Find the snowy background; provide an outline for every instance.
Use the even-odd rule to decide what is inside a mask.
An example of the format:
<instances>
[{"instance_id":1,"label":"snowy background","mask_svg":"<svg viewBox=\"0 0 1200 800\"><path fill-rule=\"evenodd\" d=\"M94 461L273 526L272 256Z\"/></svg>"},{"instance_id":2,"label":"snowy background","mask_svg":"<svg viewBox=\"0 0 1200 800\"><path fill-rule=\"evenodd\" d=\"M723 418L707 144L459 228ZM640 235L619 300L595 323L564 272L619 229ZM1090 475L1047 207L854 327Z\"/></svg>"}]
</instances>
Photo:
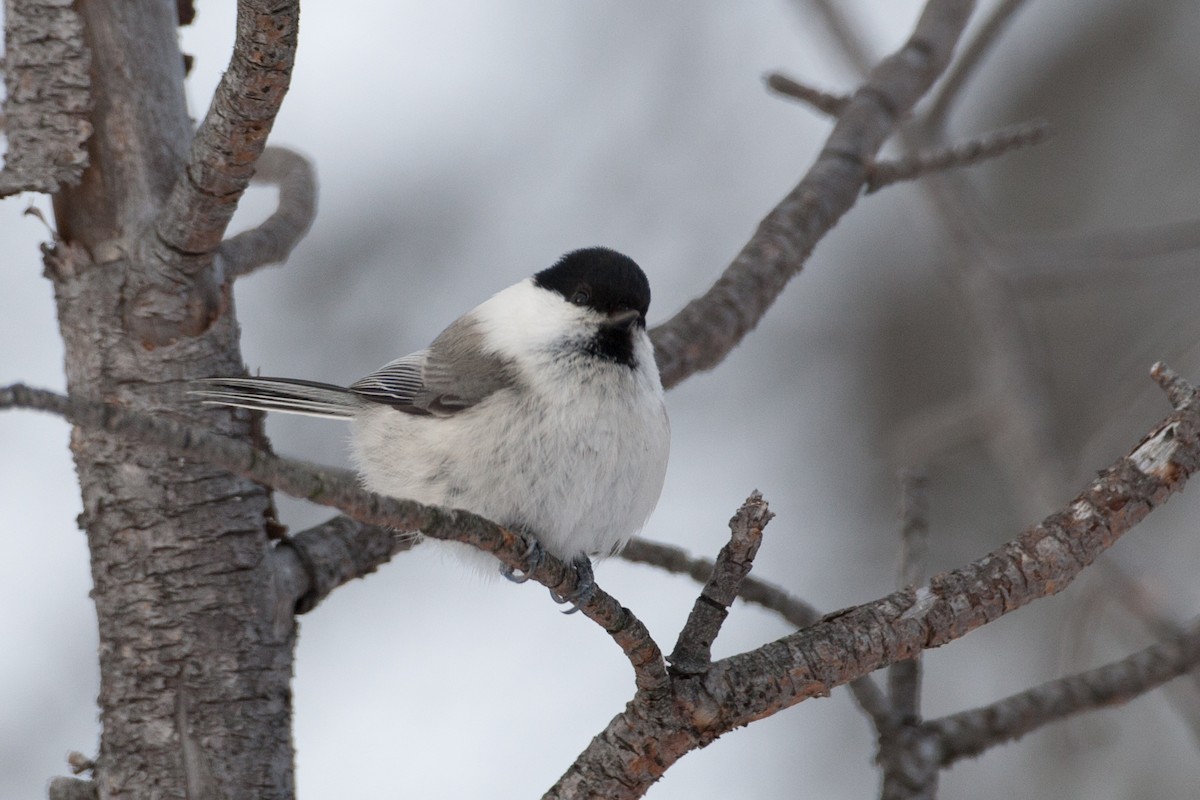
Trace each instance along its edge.
<instances>
[{"instance_id":1,"label":"snowy background","mask_svg":"<svg viewBox=\"0 0 1200 800\"><path fill-rule=\"evenodd\" d=\"M407 1L306 4L294 80L271 140L307 153L319 167L321 213L288 265L263 271L236 284L245 360L251 371L344 383L426 343L454 316L575 247L604 243L636 258L655 290L650 323L663 320L710 284L816 155L830 123L765 91L761 75L775 68L829 89L850 88L856 80L805 1ZM963 385L971 320L962 318L937 266L947 249L917 188L903 185L864 199L825 241L756 331L713 373L693 377L668 395L674 447L664 495L644 534L712 558L727 537L726 521L751 489L760 488L776 512L754 572L829 610L870 600L892 589L897 547L897 466L887 435L908 416L952 396ZM563 617L539 587L480 580L420 548L337 593L302 621L294 687L300 797L526 798L540 796L632 694L632 671L610 639L582 617ZM1191 0L1030 3L970 89L952 128L963 135L1041 115L1060 130L1054 142L972 171L997 231L1018 238L1141 226L1197 216L1200 174L1194 146L1200 130L1200 12ZM80 506L63 421L25 412L0 415L0 798L43 798L48 777L66 773L65 752L96 750L96 634L85 540L74 524ZM1020 283L1022 310L1063 429L1072 489L1135 442L1168 408L1146 377L1158 357L1198 379L1195 258L1188 254L1139 259L1102 275ZM1162 694L1042 732L954 769L943 778L944 796L1186 797L1200 784L1200 764L1181 698ZM649 794L653 799L874 797L873 734L843 689L755 724L681 760ZM926 656L925 711L930 715L956 711L1125 654L1148 641L1098 577ZM21 197L5 201L0 227L5 262L0 300L0 381L63 389L61 346L37 247L48 235ZM994 547L1034 520L978 442L965 442L931 465L932 569L953 567ZM1166 612L1185 618L1198 608L1195 487L1120 544L1112 556L1149 585ZM669 648L699 588L689 581L612 559L599 567L597 578ZM188 88L193 116L202 117L233 40L233 4L198 0L196 24L182 31L183 49L197 57ZM345 466L344 431L336 422L274 417L267 426L278 452ZM919 2L847 2L878 54L896 48L909 33ZM790 631L775 615L737 605L717 643L718 657L752 648ZM271 211L272 191L252 189L234 225L247 228ZM281 498L284 521L298 531L329 512Z\"/></svg>"}]
</instances>

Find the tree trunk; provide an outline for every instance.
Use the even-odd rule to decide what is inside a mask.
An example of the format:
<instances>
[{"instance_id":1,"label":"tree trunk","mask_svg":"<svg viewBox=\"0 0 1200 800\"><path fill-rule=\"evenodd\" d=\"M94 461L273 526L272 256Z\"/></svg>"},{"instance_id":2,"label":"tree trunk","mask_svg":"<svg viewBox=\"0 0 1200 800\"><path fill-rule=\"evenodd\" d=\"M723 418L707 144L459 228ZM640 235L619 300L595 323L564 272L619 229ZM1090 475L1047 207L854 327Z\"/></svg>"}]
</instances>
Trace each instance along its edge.
<instances>
[{"instance_id":1,"label":"tree trunk","mask_svg":"<svg viewBox=\"0 0 1200 800\"><path fill-rule=\"evenodd\" d=\"M100 643L102 736L95 775L100 797L281 798L293 796L290 685L295 638L292 608L276 609L267 535L272 514L269 494L261 486L130 441L76 429L71 444L82 489L84 525L90 546ZM212 277L211 255L179 254L163 245L152 225L181 172L193 130L186 112L175 0L83 0L78 4L91 57L94 132L89 142L89 165L80 184L56 194L54 208L61 241L45 255L47 275L54 283L70 392L242 436L257 433L225 411L205 411L183 394L184 383L195 376L235 374L242 370L230 292Z\"/></svg>"}]
</instances>

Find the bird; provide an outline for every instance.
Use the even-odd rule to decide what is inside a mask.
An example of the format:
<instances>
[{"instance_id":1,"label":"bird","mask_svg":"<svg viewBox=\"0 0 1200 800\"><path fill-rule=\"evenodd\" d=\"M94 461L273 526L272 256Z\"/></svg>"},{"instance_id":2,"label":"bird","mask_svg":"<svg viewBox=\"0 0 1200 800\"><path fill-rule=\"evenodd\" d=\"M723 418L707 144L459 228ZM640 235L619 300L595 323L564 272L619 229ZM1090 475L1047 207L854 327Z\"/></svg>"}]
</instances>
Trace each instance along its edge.
<instances>
[{"instance_id":1,"label":"bird","mask_svg":"<svg viewBox=\"0 0 1200 800\"><path fill-rule=\"evenodd\" d=\"M347 387L304 380L263 377L218 377L199 380L192 393L205 403L350 420L350 453L362 485L374 492L436 506L465 509L525 535L531 545L521 574L502 566L499 572L522 583L547 552L575 567L578 590L555 600L577 609L595 592L591 560L616 554L643 527L657 503L664 483L670 447L670 426L661 382L646 324L651 289L645 274L633 259L603 246L569 251L549 267L501 291L450 323L426 348L394 360ZM496 558L461 542L438 542L467 562L496 569Z\"/></svg>"}]
</instances>

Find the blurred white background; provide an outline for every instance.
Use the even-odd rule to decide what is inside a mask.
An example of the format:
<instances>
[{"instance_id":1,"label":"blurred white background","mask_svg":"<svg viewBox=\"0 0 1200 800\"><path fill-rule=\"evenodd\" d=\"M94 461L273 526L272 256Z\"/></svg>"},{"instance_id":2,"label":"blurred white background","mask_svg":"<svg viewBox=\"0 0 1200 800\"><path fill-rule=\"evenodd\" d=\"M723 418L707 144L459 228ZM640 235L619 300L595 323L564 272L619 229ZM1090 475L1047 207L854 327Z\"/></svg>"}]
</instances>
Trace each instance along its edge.
<instances>
[{"instance_id":1,"label":"blurred white background","mask_svg":"<svg viewBox=\"0 0 1200 800\"><path fill-rule=\"evenodd\" d=\"M711 283L816 155L830 123L765 91L761 75L774 68L836 91L854 86L855 76L806 0L671 0L652 4L538 0L362 1L305 5L296 71L271 141L304 151L319 167L321 213L291 261L236 284L246 363L252 371L344 383L423 345L460 312L575 247L605 243L638 259L654 286L651 323L663 320ZM1090 474L1129 448L1168 408L1146 375L1158 357L1198 380L1195 254L1105 260L1086 248L1094 233L1197 217L1200 117L1200 9L1190 0L1029 2L968 92L951 128L961 136L1040 115L1056 124L1057 139L968 173L984 200L990 231L1007 242L1064 241L1068 256L1001 264L1056 431L1067 500ZM760 488L776 513L754 572L829 610L870 600L892 589L898 540L895 432L912 416L954 399L971 381L975 323L953 293L954 252L919 188L907 184L864 198L827 239L756 331L715 372L694 377L669 394L674 450L664 495L644 534L713 557L727 536L726 521L751 489ZM294 693L301 797L537 798L632 695L632 671L607 636L580 616L564 617L539 587L481 580L419 549L336 593L302 621ZM80 506L63 421L28 413L0 414L0 798L41 798L68 750L96 750L96 635L85 540L74 524ZM1190 685L1041 732L948 772L943 796L1191 797L1200 781ZM926 656L925 709L930 716L959 710L1128 653L1149 640L1099 571L1069 590ZM679 763L648 793L651 798L873 797L877 791L872 732L843 689L731 734ZM971 438L922 457L931 475L932 570L953 567L998 545L1048 509L996 462L995 447ZM50 284L42 278L38 244L49 237L21 197L4 202L0 230L6 261L0 304L0 381L64 388ZM1195 487L1120 543L1112 555L1176 619L1198 609ZM639 615L668 650L699 587L614 559L599 566L599 583ZM182 47L196 59L189 85L193 116L202 116L233 42L233 4L198 0L196 24L182 31ZM344 431L337 423L274 417L267 426L278 452L345 466ZM920 3L861 0L844 5L879 55L906 39ZM789 632L774 615L737 605L717 643L718 656L743 651ZM234 225L245 228L270 213L273 192L252 189ZM283 520L298 531L329 512L282 499Z\"/></svg>"}]
</instances>

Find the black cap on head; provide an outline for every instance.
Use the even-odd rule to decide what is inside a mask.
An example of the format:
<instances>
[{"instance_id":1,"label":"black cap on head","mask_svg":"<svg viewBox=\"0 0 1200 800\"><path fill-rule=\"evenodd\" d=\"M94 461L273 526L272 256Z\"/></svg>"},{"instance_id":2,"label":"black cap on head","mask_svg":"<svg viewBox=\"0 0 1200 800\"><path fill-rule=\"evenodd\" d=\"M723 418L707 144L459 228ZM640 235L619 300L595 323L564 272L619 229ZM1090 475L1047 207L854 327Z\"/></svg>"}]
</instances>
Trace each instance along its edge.
<instances>
[{"instance_id":1,"label":"black cap on head","mask_svg":"<svg viewBox=\"0 0 1200 800\"><path fill-rule=\"evenodd\" d=\"M640 315L639 324L644 326L650 300L650 286L645 274L633 260L613 250L601 247L594 247L568 252L556 264L534 275L535 285L557 292L569 302L588 307L607 315L630 309L638 311Z\"/></svg>"}]
</instances>

